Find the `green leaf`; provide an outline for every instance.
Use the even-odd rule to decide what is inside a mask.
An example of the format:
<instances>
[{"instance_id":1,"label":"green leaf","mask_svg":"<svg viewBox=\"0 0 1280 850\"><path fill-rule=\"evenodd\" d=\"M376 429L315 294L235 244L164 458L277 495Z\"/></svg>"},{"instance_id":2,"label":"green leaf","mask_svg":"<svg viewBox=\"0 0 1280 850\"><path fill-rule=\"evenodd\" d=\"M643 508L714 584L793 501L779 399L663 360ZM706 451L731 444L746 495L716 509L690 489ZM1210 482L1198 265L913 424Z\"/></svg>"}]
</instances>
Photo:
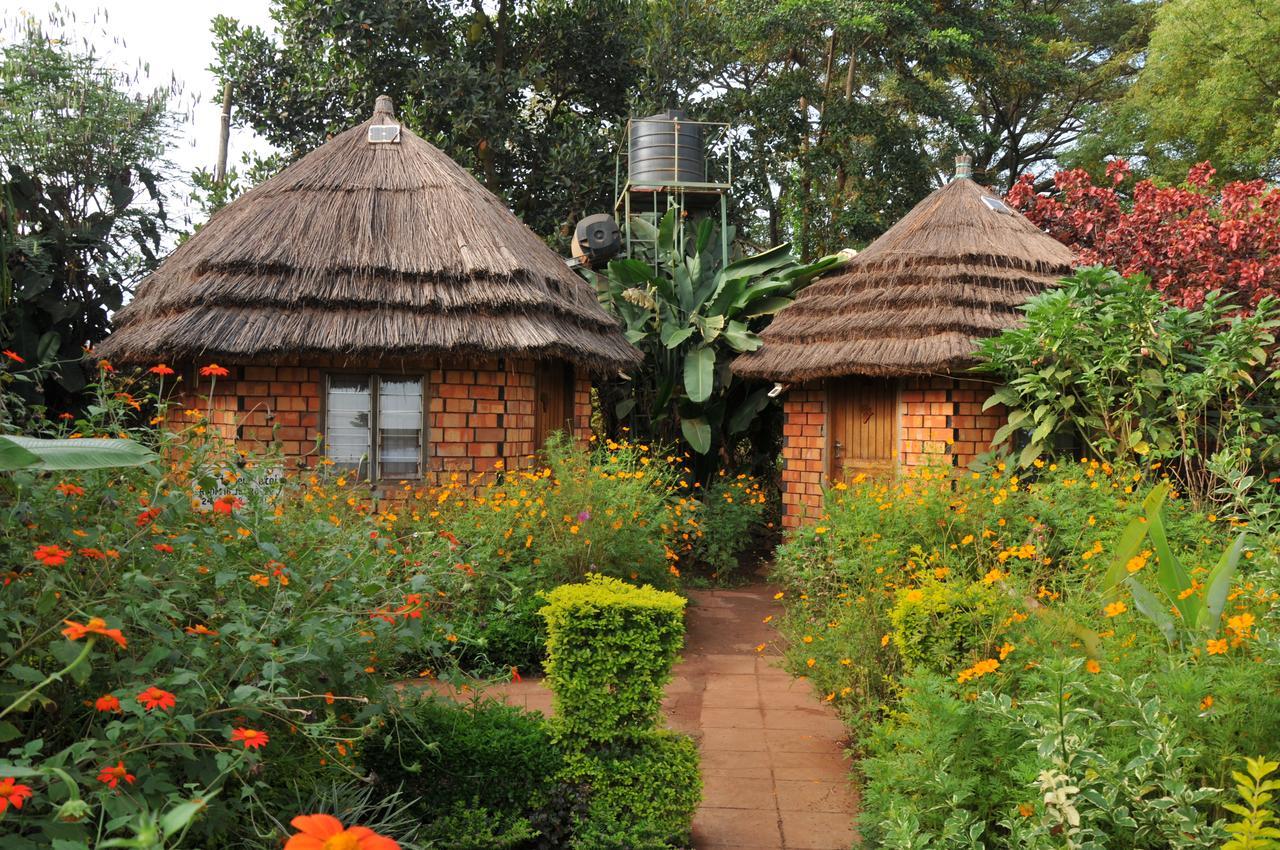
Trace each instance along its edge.
<instances>
[{"instance_id":1,"label":"green leaf","mask_svg":"<svg viewBox=\"0 0 1280 850\"><path fill-rule=\"evenodd\" d=\"M1120 585L1128 578L1127 564L1138 552L1141 545L1147 534L1147 524L1142 517L1134 517L1122 533L1113 552L1111 563L1103 579L1102 588L1102 595L1105 600L1111 600L1117 598Z\"/></svg>"},{"instance_id":2,"label":"green leaf","mask_svg":"<svg viewBox=\"0 0 1280 850\"><path fill-rule=\"evenodd\" d=\"M754 419L769 403L769 388L765 387L752 392L748 397L734 412L730 417L728 423L728 433L733 434L741 433L746 430Z\"/></svg>"},{"instance_id":3,"label":"green leaf","mask_svg":"<svg viewBox=\"0 0 1280 850\"><path fill-rule=\"evenodd\" d=\"M7 721L0 721L0 743L5 743L17 739L20 735L19 729L13 724Z\"/></svg>"},{"instance_id":4,"label":"green leaf","mask_svg":"<svg viewBox=\"0 0 1280 850\"><path fill-rule=\"evenodd\" d=\"M36 462L26 467L47 470L77 470L141 466L160 459L157 455L137 442L126 439L102 438L68 439L47 439L17 436L0 436L0 458L18 459L18 455L4 450L6 446L13 445L36 457ZM0 469L20 468L0 465Z\"/></svg>"},{"instance_id":5,"label":"green leaf","mask_svg":"<svg viewBox=\"0 0 1280 850\"><path fill-rule=\"evenodd\" d=\"M745 318L753 318L761 316L775 314L788 306L792 303L792 299L788 297L777 296L763 299L749 308L749 309L740 314Z\"/></svg>"},{"instance_id":6,"label":"green leaf","mask_svg":"<svg viewBox=\"0 0 1280 850\"><path fill-rule=\"evenodd\" d=\"M160 826L165 838L173 838L180 832L186 829L194 818L207 807L208 800L216 795L217 791L213 790L203 796L180 804L168 810L160 819Z\"/></svg>"},{"instance_id":7,"label":"green leaf","mask_svg":"<svg viewBox=\"0 0 1280 850\"><path fill-rule=\"evenodd\" d=\"M794 263L794 258L791 253L791 247L789 243L784 243L764 252L738 260L725 267L724 275L727 279L738 278L750 278L764 276Z\"/></svg>"},{"instance_id":8,"label":"green leaf","mask_svg":"<svg viewBox=\"0 0 1280 850\"><path fill-rule=\"evenodd\" d=\"M636 406L637 400L635 397L629 397L619 401L615 406L615 417L620 420L626 418Z\"/></svg>"},{"instance_id":9,"label":"green leaf","mask_svg":"<svg viewBox=\"0 0 1280 850\"><path fill-rule=\"evenodd\" d=\"M1203 604L1198 612L1196 627L1208 631L1215 636L1247 537L1247 532L1241 532L1230 547L1225 551L1218 562L1205 581L1206 590Z\"/></svg>"},{"instance_id":10,"label":"green leaf","mask_svg":"<svg viewBox=\"0 0 1280 850\"><path fill-rule=\"evenodd\" d=\"M621 284L621 288L624 289L650 283L654 276L653 269L648 264L636 259L617 259L611 261L608 265L609 278Z\"/></svg>"},{"instance_id":11,"label":"green leaf","mask_svg":"<svg viewBox=\"0 0 1280 850\"><path fill-rule=\"evenodd\" d=\"M1186 570L1169 545L1165 531L1163 516L1163 505L1169 489L1168 482L1162 482L1144 501L1144 510L1148 523L1148 534L1158 560L1157 576L1161 589L1179 611L1188 625L1193 625L1198 619L1199 600L1193 597L1179 598L1184 591L1191 586L1191 580Z\"/></svg>"},{"instance_id":12,"label":"green leaf","mask_svg":"<svg viewBox=\"0 0 1280 850\"><path fill-rule=\"evenodd\" d=\"M1177 642L1177 629L1172 617L1163 603L1155 595L1130 575L1125 581L1129 588L1133 597L1135 607L1152 621L1165 637L1167 642L1171 645Z\"/></svg>"},{"instance_id":13,"label":"green leaf","mask_svg":"<svg viewBox=\"0 0 1280 850\"><path fill-rule=\"evenodd\" d=\"M678 212L677 208L673 207L664 214L659 224L657 235L657 249L664 254L668 254L674 251L675 247L674 235L675 236Z\"/></svg>"},{"instance_id":14,"label":"green leaf","mask_svg":"<svg viewBox=\"0 0 1280 850\"><path fill-rule=\"evenodd\" d=\"M691 447L700 454L704 454L710 449L711 439L711 428L705 418L701 417L682 418L681 423L682 434Z\"/></svg>"},{"instance_id":15,"label":"green leaf","mask_svg":"<svg viewBox=\"0 0 1280 850\"><path fill-rule=\"evenodd\" d=\"M736 351L742 352L755 351L763 344L760 337L749 329L744 323L737 321L729 321L722 334L726 342Z\"/></svg>"},{"instance_id":16,"label":"green leaf","mask_svg":"<svg viewBox=\"0 0 1280 850\"><path fill-rule=\"evenodd\" d=\"M696 329L692 325L681 328L677 328L672 324L663 324L660 331L660 340L668 350L676 348L690 338Z\"/></svg>"},{"instance_id":17,"label":"green leaf","mask_svg":"<svg viewBox=\"0 0 1280 850\"><path fill-rule=\"evenodd\" d=\"M11 438L0 436L0 471L9 471L36 467L40 462L40 458L34 453L15 442Z\"/></svg>"},{"instance_id":18,"label":"green leaf","mask_svg":"<svg viewBox=\"0 0 1280 850\"><path fill-rule=\"evenodd\" d=\"M685 392L691 401L699 403L706 401L711 395L713 384L716 355L714 349L707 347L700 347L689 352L685 357L683 375Z\"/></svg>"},{"instance_id":19,"label":"green leaf","mask_svg":"<svg viewBox=\"0 0 1280 850\"><path fill-rule=\"evenodd\" d=\"M711 343L718 337L725 324L725 317L722 315L716 315L704 317L696 314L692 318L702 337L706 343Z\"/></svg>"}]
</instances>

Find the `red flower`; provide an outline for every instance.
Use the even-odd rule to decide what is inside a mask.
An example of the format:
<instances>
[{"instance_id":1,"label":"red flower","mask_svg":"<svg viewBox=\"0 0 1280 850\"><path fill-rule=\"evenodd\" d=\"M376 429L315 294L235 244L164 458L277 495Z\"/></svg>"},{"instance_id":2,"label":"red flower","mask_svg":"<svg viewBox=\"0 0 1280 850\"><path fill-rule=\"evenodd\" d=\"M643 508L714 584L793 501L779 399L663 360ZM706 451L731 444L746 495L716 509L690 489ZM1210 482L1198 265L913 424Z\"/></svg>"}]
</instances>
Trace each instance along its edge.
<instances>
[{"instance_id":1,"label":"red flower","mask_svg":"<svg viewBox=\"0 0 1280 850\"><path fill-rule=\"evenodd\" d=\"M11 360L18 363L26 363L25 359L12 350L5 349L2 353Z\"/></svg>"},{"instance_id":2,"label":"red flower","mask_svg":"<svg viewBox=\"0 0 1280 850\"><path fill-rule=\"evenodd\" d=\"M60 482L55 489L61 494L68 497L84 495L85 491L83 487L77 485L69 482Z\"/></svg>"},{"instance_id":3,"label":"red flower","mask_svg":"<svg viewBox=\"0 0 1280 850\"><path fill-rule=\"evenodd\" d=\"M111 694L107 694L98 698L94 704L95 710L99 712L118 712L122 709L118 698Z\"/></svg>"},{"instance_id":4,"label":"red flower","mask_svg":"<svg viewBox=\"0 0 1280 850\"><path fill-rule=\"evenodd\" d=\"M119 629L110 629L106 627L106 623L103 619L94 617L86 624L82 624L69 620L63 620L67 627L61 631L69 640L79 640L90 634L104 636L114 641L122 648L127 647L127 640Z\"/></svg>"},{"instance_id":5,"label":"red flower","mask_svg":"<svg viewBox=\"0 0 1280 850\"><path fill-rule=\"evenodd\" d=\"M113 366L109 361L105 359L98 360L98 365L101 370L105 372L114 372L116 371Z\"/></svg>"},{"instance_id":6,"label":"red flower","mask_svg":"<svg viewBox=\"0 0 1280 850\"><path fill-rule=\"evenodd\" d=\"M11 805L16 809L21 809L25 800L32 796L32 791L29 786L17 783L14 778L0 778L0 813L2 813Z\"/></svg>"},{"instance_id":7,"label":"red flower","mask_svg":"<svg viewBox=\"0 0 1280 850\"><path fill-rule=\"evenodd\" d=\"M155 520L162 512L162 508L152 507L139 513L136 519L136 526L140 528L147 526Z\"/></svg>"},{"instance_id":8,"label":"red flower","mask_svg":"<svg viewBox=\"0 0 1280 850\"><path fill-rule=\"evenodd\" d=\"M98 549L91 547L85 547L78 550L81 556L94 560L104 560L107 558L107 554Z\"/></svg>"},{"instance_id":9,"label":"red flower","mask_svg":"<svg viewBox=\"0 0 1280 850\"><path fill-rule=\"evenodd\" d=\"M119 761L116 766L106 766L101 768L97 778L101 782L105 784L110 788L115 789L121 780L129 784L135 783L135 776L127 771L122 761Z\"/></svg>"},{"instance_id":10,"label":"red flower","mask_svg":"<svg viewBox=\"0 0 1280 850\"><path fill-rule=\"evenodd\" d=\"M162 363L154 366L147 370L148 372L162 377L175 374L175 370Z\"/></svg>"},{"instance_id":11,"label":"red flower","mask_svg":"<svg viewBox=\"0 0 1280 850\"><path fill-rule=\"evenodd\" d=\"M205 624L198 624L195 626L191 626L185 627L184 631L189 635L206 636L216 636L219 632L209 629Z\"/></svg>"},{"instance_id":12,"label":"red flower","mask_svg":"<svg viewBox=\"0 0 1280 850\"><path fill-rule=\"evenodd\" d=\"M174 694L156 687L152 685L137 695L137 701L149 711L156 709L168 710L176 706L176 698Z\"/></svg>"},{"instance_id":13,"label":"red flower","mask_svg":"<svg viewBox=\"0 0 1280 850\"><path fill-rule=\"evenodd\" d=\"M170 544L164 543L158 543L153 546L154 550L162 553L169 554L173 553L174 549Z\"/></svg>"},{"instance_id":14,"label":"red flower","mask_svg":"<svg viewBox=\"0 0 1280 850\"><path fill-rule=\"evenodd\" d=\"M219 497L213 504L213 510L217 513L224 514L230 516L234 510L243 506L244 502L240 497L229 494Z\"/></svg>"},{"instance_id":15,"label":"red flower","mask_svg":"<svg viewBox=\"0 0 1280 850\"><path fill-rule=\"evenodd\" d=\"M212 377L225 377L229 375L229 370L215 363L200 367L199 373L201 376Z\"/></svg>"},{"instance_id":16,"label":"red flower","mask_svg":"<svg viewBox=\"0 0 1280 850\"><path fill-rule=\"evenodd\" d=\"M61 566L72 553L56 545L41 545L34 551L33 556L36 560L48 566Z\"/></svg>"},{"instance_id":17,"label":"red flower","mask_svg":"<svg viewBox=\"0 0 1280 850\"><path fill-rule=\"evenodd\" d=\"M298 832L287 840L284 850L399 850L398 843L367 828L357 826L344 829L340 821L330 815L316 814L295 816L290 823Z\"/></svg>"},{"instance_id":18,"label":"red flower","mask_svg":"<svg viewBox=\"0 0 1280 850\"><path fill-rule=\"evenodd\" d=\"M59 415L59 419L66 421L70 421L74 419L74 415L68 412L64 412Z\"/></svg>"},{"instance_id":19,"label":"red flower","mask_svg":"<svg viewBox=\"0 0 1280 850\"><path fill-rule=\"evenodd\" d=\"M268 733L251 729L241 727L233 730L231 736L232 742L242 742L246 749L257 749L267 744L270 739Z\"/></svg>"}]
</instances>

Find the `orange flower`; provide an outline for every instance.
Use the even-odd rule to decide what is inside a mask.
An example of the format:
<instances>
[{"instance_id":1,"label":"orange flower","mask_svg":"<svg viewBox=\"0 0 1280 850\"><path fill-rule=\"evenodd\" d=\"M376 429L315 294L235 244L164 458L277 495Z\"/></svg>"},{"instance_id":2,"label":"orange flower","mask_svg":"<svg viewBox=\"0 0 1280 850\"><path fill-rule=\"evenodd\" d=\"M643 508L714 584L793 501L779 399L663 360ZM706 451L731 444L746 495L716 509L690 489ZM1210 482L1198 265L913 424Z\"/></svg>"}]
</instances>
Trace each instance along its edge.
<instances>
[{"instance_id":1,"label":"orange flower","mask_svg":"<svg viewBox=\"0 0 1280 850\"><path fill-rule=\"evenodd\" d=\"M135 776L127 771L122 761L119 761L116 766L105 766L101 768L97 778L101 782L105 784L110 788L115 789L121 780L129 784L135 783Z\"/></svg>"},{"instance_id":2,"label":"orange flower","mask_svg":"<svg viewBox=\"0 0 1280 850\"><path fill-rule=\"evenodd\" d=\"M89 620L87 624L82 624L69 620L63 620L67 627L61 631L71 641L79 640L91 634L104 636L114 641L122 648L127 648L127 640L119 629L110 629L106 627L106 622L101 618L94 617Z\"/></svg>"},{"instance_id":3,"label":"orange flower","mask_svg":"<svg viewBox=\"0 0 1280 850\"><path fill-rule=\"evenodd\" d=\"M170 554L174 552L172 545L165 543L157 543L152 547L155 551L167 554Z\"/></svg>"},{"instance_id":4,"label":"orange flower","mask_svg":"<svg viewBox=\"0 0 1280 850\"><path fill-rule=\"evenodd\" d=\"M1087 660L1085 667L1089 673L1096 674L1101 672L1101 664L1095 659L1092 658Z\"/></svg>"},{"instance_id":5,"label":"orange flower","mask_svg":"<svg viewBox=\"0 0 1280 850\"><path fill-rule=\"evenodd\" d=\"M229 375L229 370L215 363L200 367L199 373L201 376L212 377L225 377Z\"/></svg>"},{"instance_id":6,"label":"orange flower","mask_svg":"<svg viewBox=\"0 0 1280 850\"><path fill-rule=\"evenodd\" d=\"M367 828L357 826L344 829L340 821L330 815L316 814L295 816L290 823L298 832L287 840L284 850L399 850L398 843Z\"/></svg>"},{"instance_id":7,"label":"orange flower","mask_svg":"<svg viewBox=\"0 0 1280 850\"><path fill-rule=\"evenodd\" d=\"M1120 601L1116 601L1104 606L1104 615L1109 618L1115 617L1125 613L1128 609L1124 602Z\"/></svg>"},{"instance_id":8,"label":"orange flower","mask_svg":"<svg viewBox=\"0 0 1280 850\"><path fill-rule=\"evenodd\" d=\"M2 352L4 356L17 363L26 363L25 359L15 352L7 349ZM0 809L1 812L4 809Z\"/></svg>"},{"instance_id":9,"label":"orange flower","mask_svg":"<svg viewBox=\"0 0 1280 850\"><path fill-rule=\"evenodd\" d=\"M1206 648L1209 655L1219 655L1228 653L1228 642L1224 639L1212 639L1207 642Z\"/></svg>"},{"instance_id":10,"label":"orange flower","mask_svg":"<svg viewBox=\"0 0 1280 850\"><path fill-rule=\"evenodd\" d=\"M175 374L174 370L166 365L162 363L154 366L147 370L148 372L162 377Z\"/></svg>"},{"instance_id":11,"label":"orange flower","mask_svg":"<svg viewBox=\"0 0 1280 850\"><path fill-rule=\"evenodd\" d=\"M32 792L29 786L17 783L13 778L0 778L0 813L4 812L7 807L11 805L16 809L21 809L25 800L32 796Z\"/></svg>"},{"instance_id":12,"label":"orange flower","mask_svg":"<svg viewBox=\"0 0 1280 850\"><path fill-rule=\"evenodd\" d=\"M98 361L98 365L101 370L108 373L116 371L112 364L106 359L102 359Z\"/></svg>"},{"instance_id":13,"label":"orange flower","mask_svg":"<svg viewBox=\"0 0 1280 850\"><path fill-rule=\"evenodd\" d=\"M234 510L243 506L244 501L237 496L229 494L220 497L214 501L213 506L214 512L230 516Z\"/></svg>"},{"instance_id":14,"label":"orange flower","mask_svg":"<svg viewBox=\"0 0 1280 850\"><path fill-rule=\"evenodd\" d=\"M215 630L212 630L203 624L198 624L195 626L189 626L185 628L185 632L190 635L215 636L219 633Z\"/></svg>"},{"instance_id":15,"label":"orange flower","mask_svg":"<svg viewBox=\"0 0 1280 850\"><path fill-rule=\"evenodd\" d=\"M270 739L268 733L251 729L241 727L233 730L231 736L232 742L242 742L246 749L257 749L267 744Z\"/></svg>"},{"instance_id":16,"label":"orange flower","mask_svg":"<svg viewBox=\"0 0 1280 850\"><path fill-rule=\"evenodd\" d=\"M140 528L147 526L162 512L161 508L153 507L142 511L138 515L135 522L136 526Z\"/></svg>"},{"instance_id":17,"label":"orange flower","mask_svg":"<svg viewBox=\"0 0 1280 850\"><path fill-rule=\"evenodd\" d=\"M67 482L61 482L55 488L58 492L67 497L78 496L82 496L85 492L84 488L75 484Z\"/></svg>"},{"instance_id":18,"label":"orange flower","mask_svg":"<svg viewBox=\"0 0 1280 850\"><path fill-rule=\"evenodd\" d=\"M154 686L150 686L137 695L137 700L149 711L156 709L167 710L173 708L176 704L176 696L171 693Z\"/></svg>"},{"instance_id":19,"label":"orange flower","mask_svg":"<svg viewBox=\"0 0 1280 850\"><path fill-rule=\"evenodd\" d=\"M1199 704L1202 711L1207 711L1212 708L1215 702L1215 698L1211 695L1206 695Z\"/></svg>"},{"instance_id":20,"label":"orange flower","mask_svg":"<svg viewBox=\"0 0 1280 850\"><path fill-rule=\"evenodd\" d=\"M55 544L51 545L41 545L34 551L33 556L36 560L48 566L60 566L71 555L70 551L66 550Z\"/></svg>"},{"instance_id":21,"label":"orange flower","mask_svg":"<svg viewBox=\"0 0 1280 850\"><path fill-rule=\"evenodd\" d=\"M118 712L122 709L117 697L111 694L107 694L98 698L93 705L98 712Z\"/></svg>"}]
</instances>

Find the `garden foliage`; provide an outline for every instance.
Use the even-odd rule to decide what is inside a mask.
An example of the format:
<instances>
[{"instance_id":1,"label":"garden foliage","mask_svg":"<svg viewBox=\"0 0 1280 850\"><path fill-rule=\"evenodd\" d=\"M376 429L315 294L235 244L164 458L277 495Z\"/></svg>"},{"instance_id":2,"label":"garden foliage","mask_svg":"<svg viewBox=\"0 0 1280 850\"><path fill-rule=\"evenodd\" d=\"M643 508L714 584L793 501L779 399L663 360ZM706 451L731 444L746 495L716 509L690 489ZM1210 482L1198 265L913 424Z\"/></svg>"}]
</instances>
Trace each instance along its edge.
<instances>
[{"instance_id":1,"label":"garden foliage","mask_svg":"<svg viewBox=\"0 0 1280 850\"><path fill-rule=\"evenodd\" d=\"M1280 736L1280 646L1273 627L1280 616L1280 563L1275 539L1255 533L1241 541L1242 521L1199 512L1186 498L1148 499L1148 478L1163 472L1095 461L1039 460L1023 473L998 463L985 473L923 475L886 483L860 481L829 490L824 518L796 533L781 552L778 570L787 609L782 624L792 668L808 675L851 726L862 780L861 834L868 846L892 848L1220 848L1238 815L1231 786L1246 756L1273 755ZM1189 581L1170 583L1169 617L1183 624L1175 644L1142 612L1150 601L1131 591L1135 583L1157 595L1172 567L1172 552ZM1238 553L1238 567L1218 606L1224 558ZM1196 627L1204 610L1219 612L1212 626Z\"/></svg>"},{"instance_id":2,"label":"garden foliage","mask_svg":"<svg viewBox=\"0 0 1280 850\"><path fill-rule=\"evenodd\" d=\"M1022 466L1052 451L1057 441L1078 442L1096 457L1126 458L1130 462L1156 463L1194 500L1227 503L1218 510L1248 515L1272 511L1275 473L1280 469L1280 377L1272 358L1280 312L1274 299L1262 298L1247 315L1218 292L1206 294L1194 308L1172 305L1141 276L1127 278L1108 270L1090 267L1027 303L1025 324L982 342L983 369L997 376L1002 385L987 402L1005 406L1009 422L995 435L997 444L1018 432L1027 436L1018 458Z\"/></svg>"}]
</instances>

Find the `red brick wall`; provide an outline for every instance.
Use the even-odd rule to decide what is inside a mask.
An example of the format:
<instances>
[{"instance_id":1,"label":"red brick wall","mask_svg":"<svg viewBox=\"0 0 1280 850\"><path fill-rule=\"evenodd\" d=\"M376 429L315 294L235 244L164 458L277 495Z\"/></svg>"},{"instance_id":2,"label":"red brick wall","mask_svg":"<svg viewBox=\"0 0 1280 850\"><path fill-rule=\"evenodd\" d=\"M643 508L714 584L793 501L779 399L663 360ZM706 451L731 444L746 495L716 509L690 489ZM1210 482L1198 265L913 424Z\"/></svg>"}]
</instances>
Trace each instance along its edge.
<instances>
[{"instance_id":1,"label":"red brick wall","mask_svg":"<svg viewBox=\"0 0 1280 850\"><path fill-rule=\"evenodd\" d=\"M899 398L899 424L897 466L899 473L942 466L964 469L979 455L989 450L994 433L1005 423L1005 412L1000 406L985 412L981 409L993 388L984 382L940 376L902 380ZM783 527L793 528L822 514L822 488L827 485L826 389L821 383L793 386L784 396L783 484Z\"/></svg>"},{"instance_id":2,"label":"red brick wall","mask_svg":"<svg viewBox=\"0 0 1280 850\"><path fill-rule=\"evenodd\" d=\"M825 459L826 433L826 390L819 384L807 384L790 388L783 397L784 417L782 454L784 465L782 476L783 526L787 528L797 527L805 521L817 518L822 513L822 491L826 477Z\"/></svg>"},{"instance_id":3,"label":"red brick wall","mask_svg":"<svg viewBox=\"0 0 1280 850\"><path fill-rule=\"evenodd\" d=\"M991 439L1005 421L1003 409L998 407L984 413L982 406L993 390L992 385L978 381L939 376L905 379L901 393L900 450L900 470L905 471L927 467L949 466L964 469L979 455L989 450Z\"/></svg>"},{"instance_id":4,"label":"red brick wall","mask_svg":"<svg viewBox=\"0 0 1280 850\"><path fill-rule=\"evenodd\" d=\"M214 381L190 369L169 413L170 423L187 425L192 421L185 410L199 411L211 432L234 442L239 450L258 452L277 445L292 468L311 468L323 455L316 445L322 434L324 378L327 371L334 370L423 375L427 381L426 481L435 484L455 473L481 473L493 470L500 461L508 467L523 466L534 452L534 361L516 358L495 358L471 361L380 361L375 364L333 360L295 364L227 366L232 374ZM589 436L591 415L590 380L582 374L576 378L574 392L574 431L580 440Z\"/></svg>"}]
</instances>

